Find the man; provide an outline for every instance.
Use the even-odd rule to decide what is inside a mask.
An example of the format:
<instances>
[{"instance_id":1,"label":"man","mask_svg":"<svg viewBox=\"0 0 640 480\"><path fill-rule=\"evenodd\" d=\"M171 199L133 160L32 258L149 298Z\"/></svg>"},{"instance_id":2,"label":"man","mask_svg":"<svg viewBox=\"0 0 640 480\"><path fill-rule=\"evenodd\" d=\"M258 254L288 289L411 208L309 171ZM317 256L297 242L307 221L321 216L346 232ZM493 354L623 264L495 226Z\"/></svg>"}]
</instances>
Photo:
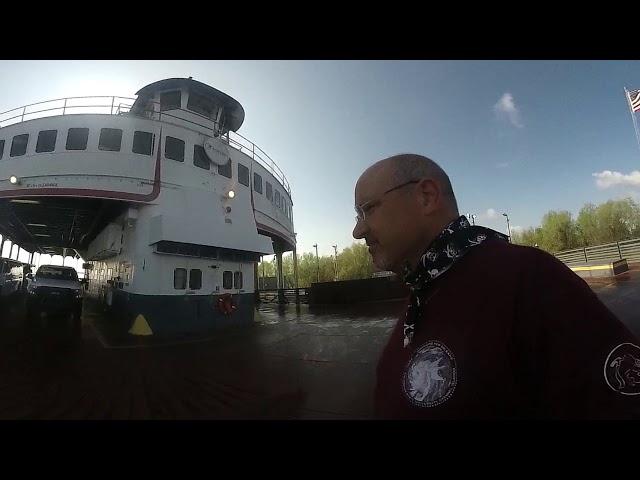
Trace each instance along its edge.
<instances>
[{"instance_id":1,"label":"man","mask_svg":"<svg viewBox=\"0 0 640 480\"><path fill-rule=\"evenodd\" d=\"M509 244L504 235L480 226L472 226L459 212L449 177L436 163L420 155L402 154L376 162L361 175L355 187L357 222L352 235L357 239L365 239L374 262L380 270L391 270L402 276L412 290L408 305L393 330L377 366L374 409L376 418L400 419L513 418L640 418L640 342L605 306L586 283L555 257L537 248Z\"/></svg>"}]
</instances>

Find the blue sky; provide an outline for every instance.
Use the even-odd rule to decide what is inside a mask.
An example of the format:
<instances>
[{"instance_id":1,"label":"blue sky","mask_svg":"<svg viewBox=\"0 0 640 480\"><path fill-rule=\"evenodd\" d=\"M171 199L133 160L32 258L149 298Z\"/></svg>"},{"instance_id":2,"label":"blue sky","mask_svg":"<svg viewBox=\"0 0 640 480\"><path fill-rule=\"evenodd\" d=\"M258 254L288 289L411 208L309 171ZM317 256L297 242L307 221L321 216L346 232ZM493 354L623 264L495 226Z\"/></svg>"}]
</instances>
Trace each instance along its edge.
<instances>
[{"instance_id":1,"label":"blue sky","mask_svg":"<svg viewBox=\"0 0 640 480\"><path fill-rule=\"evenodd\" d=\"M375 161L394 154L410 152L425 155L439 163L450 174L461 212L477 214L476 222L506 233L505 211L514 228L539 225L547 210L569 210L575 215L586 202L599 203L629 194L640 200L640 151L624 89L640 89L640 61L238 61L178 60L174 61L0 61L0 112L31 103L68 96L113 95L132 97L142 86L168 77L191 77L227 93L242 103L247 116L239 132L264 150L280 167L291 184L299 253L315 251L313 244L318 243L320 255L331 255L336 244L339 251L355 242L351 235L354 224L353 190L359 174Z\"/></svg>"}]
</instances>

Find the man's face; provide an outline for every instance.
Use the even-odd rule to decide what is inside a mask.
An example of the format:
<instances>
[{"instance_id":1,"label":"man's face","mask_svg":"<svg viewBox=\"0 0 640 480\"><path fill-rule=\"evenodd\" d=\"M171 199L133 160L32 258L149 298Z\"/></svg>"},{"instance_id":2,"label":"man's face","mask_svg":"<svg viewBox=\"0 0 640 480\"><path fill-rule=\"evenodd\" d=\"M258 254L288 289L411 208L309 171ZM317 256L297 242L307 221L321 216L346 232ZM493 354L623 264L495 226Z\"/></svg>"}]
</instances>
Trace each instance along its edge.
<instances>
[{"instance_id":1,"label":"man's face","mask_svg":"<svg viewBox=\"0 0 640 480\"><path fill-rule=\"evenodd\" d=\"M419 203L417 193L417 181L404 185L402 181L397 186L385 167L381 166L364 173L357 183L355 190L355 204L362 207L361 211L364 215L364 220L359 218L353 231L353 237L357 239L364 239L369 247L369 252L377 268L401 273L404 266L404 261L416 242L416 238Z\"/></svg>"}]
</instances>

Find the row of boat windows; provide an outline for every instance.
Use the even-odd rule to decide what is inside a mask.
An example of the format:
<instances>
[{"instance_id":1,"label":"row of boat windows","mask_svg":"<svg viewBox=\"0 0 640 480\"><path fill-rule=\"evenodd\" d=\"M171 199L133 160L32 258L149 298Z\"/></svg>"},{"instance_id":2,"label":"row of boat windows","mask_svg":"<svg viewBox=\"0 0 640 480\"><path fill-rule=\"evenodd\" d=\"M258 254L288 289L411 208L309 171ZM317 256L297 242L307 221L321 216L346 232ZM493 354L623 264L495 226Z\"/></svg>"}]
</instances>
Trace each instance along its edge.
<instances>
[{"instance_id":1,"label":"row of boat windows","mask_svg":"<svg viewBox=\"0 0 640 480\"><path fill-rule=\"evenodd\" d=\"M188 281L189 290L200 290L202 287L202 270L198 269L190 269L187 276L187 269L183 268L176 268L174 271L174 289L179 290L186 290L187 286L187 277ZM238 289L243 289L243 277L241 271L223 271L223 288L228 290L233 288Z\"/></svg>"},{"instance_id":2,"label":"row of boat windows","mask_svg":"<svg viewBox=\"0 0 640 480\"><path fill-rule=\"evenodd\" d=\"M123 129L101 128L98 146L98 150L116 152L121 151ZM150 156L154 155L155 133L135 130L131 147L133 153ZM68 128L65 149L69 151L79 151L86 150L88 145L89 128ZM168 135L165 139L164 158L183 163L185 159L185 141ZM46 153L55 151L58 130L42 130L38 134L35 153ZM267 181L265 181L265 192L266 198L277 206L291 221L292 213L290 206L284 196ZM26 155L29 139L29 134L21 134L13 137L9 153L10 158ZM193 165L206 170L210 170L211 164L202 146L194 144L193 157ZM237 170L238 182L243 185L250 188L250 173L249 168L238 162ZM232 162L230 158L228 163L217 167L219 175L232 179ZM257 173L253 173L253 190L259 194L263 194L262 177ZM3 157L6 141L0 138L0 161Z\"/></svg>"}]
</instances>

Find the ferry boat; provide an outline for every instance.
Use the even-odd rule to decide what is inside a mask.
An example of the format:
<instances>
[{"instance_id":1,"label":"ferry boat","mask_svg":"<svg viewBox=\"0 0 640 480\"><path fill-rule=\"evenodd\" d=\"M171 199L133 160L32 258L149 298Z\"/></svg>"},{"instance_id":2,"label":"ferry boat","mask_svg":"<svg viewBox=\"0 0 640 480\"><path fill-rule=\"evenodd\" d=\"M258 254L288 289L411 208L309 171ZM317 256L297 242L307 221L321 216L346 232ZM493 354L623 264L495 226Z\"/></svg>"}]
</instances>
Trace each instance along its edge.
<instances>
[{"instance_id":1,"label":"ferry boat","mask_svg":"<svg viewBox=\"0 0 640 480\"><path fill-rule=\"evenodd\" d=\"M227 94L190 77L165 79L142 87L134 98L112 97L80 97L54 100L21 107L0 114L0 234L30 252L55 255L75 255L84 259L88 294L98 296L113 315L131 325L129 333L148 334L192 333L250 324L254 320L257 263L261 256L295 251L292 191L281 169L263 150L238 133L246 115L242 104Z\"/></svg>"}]
</instances>

